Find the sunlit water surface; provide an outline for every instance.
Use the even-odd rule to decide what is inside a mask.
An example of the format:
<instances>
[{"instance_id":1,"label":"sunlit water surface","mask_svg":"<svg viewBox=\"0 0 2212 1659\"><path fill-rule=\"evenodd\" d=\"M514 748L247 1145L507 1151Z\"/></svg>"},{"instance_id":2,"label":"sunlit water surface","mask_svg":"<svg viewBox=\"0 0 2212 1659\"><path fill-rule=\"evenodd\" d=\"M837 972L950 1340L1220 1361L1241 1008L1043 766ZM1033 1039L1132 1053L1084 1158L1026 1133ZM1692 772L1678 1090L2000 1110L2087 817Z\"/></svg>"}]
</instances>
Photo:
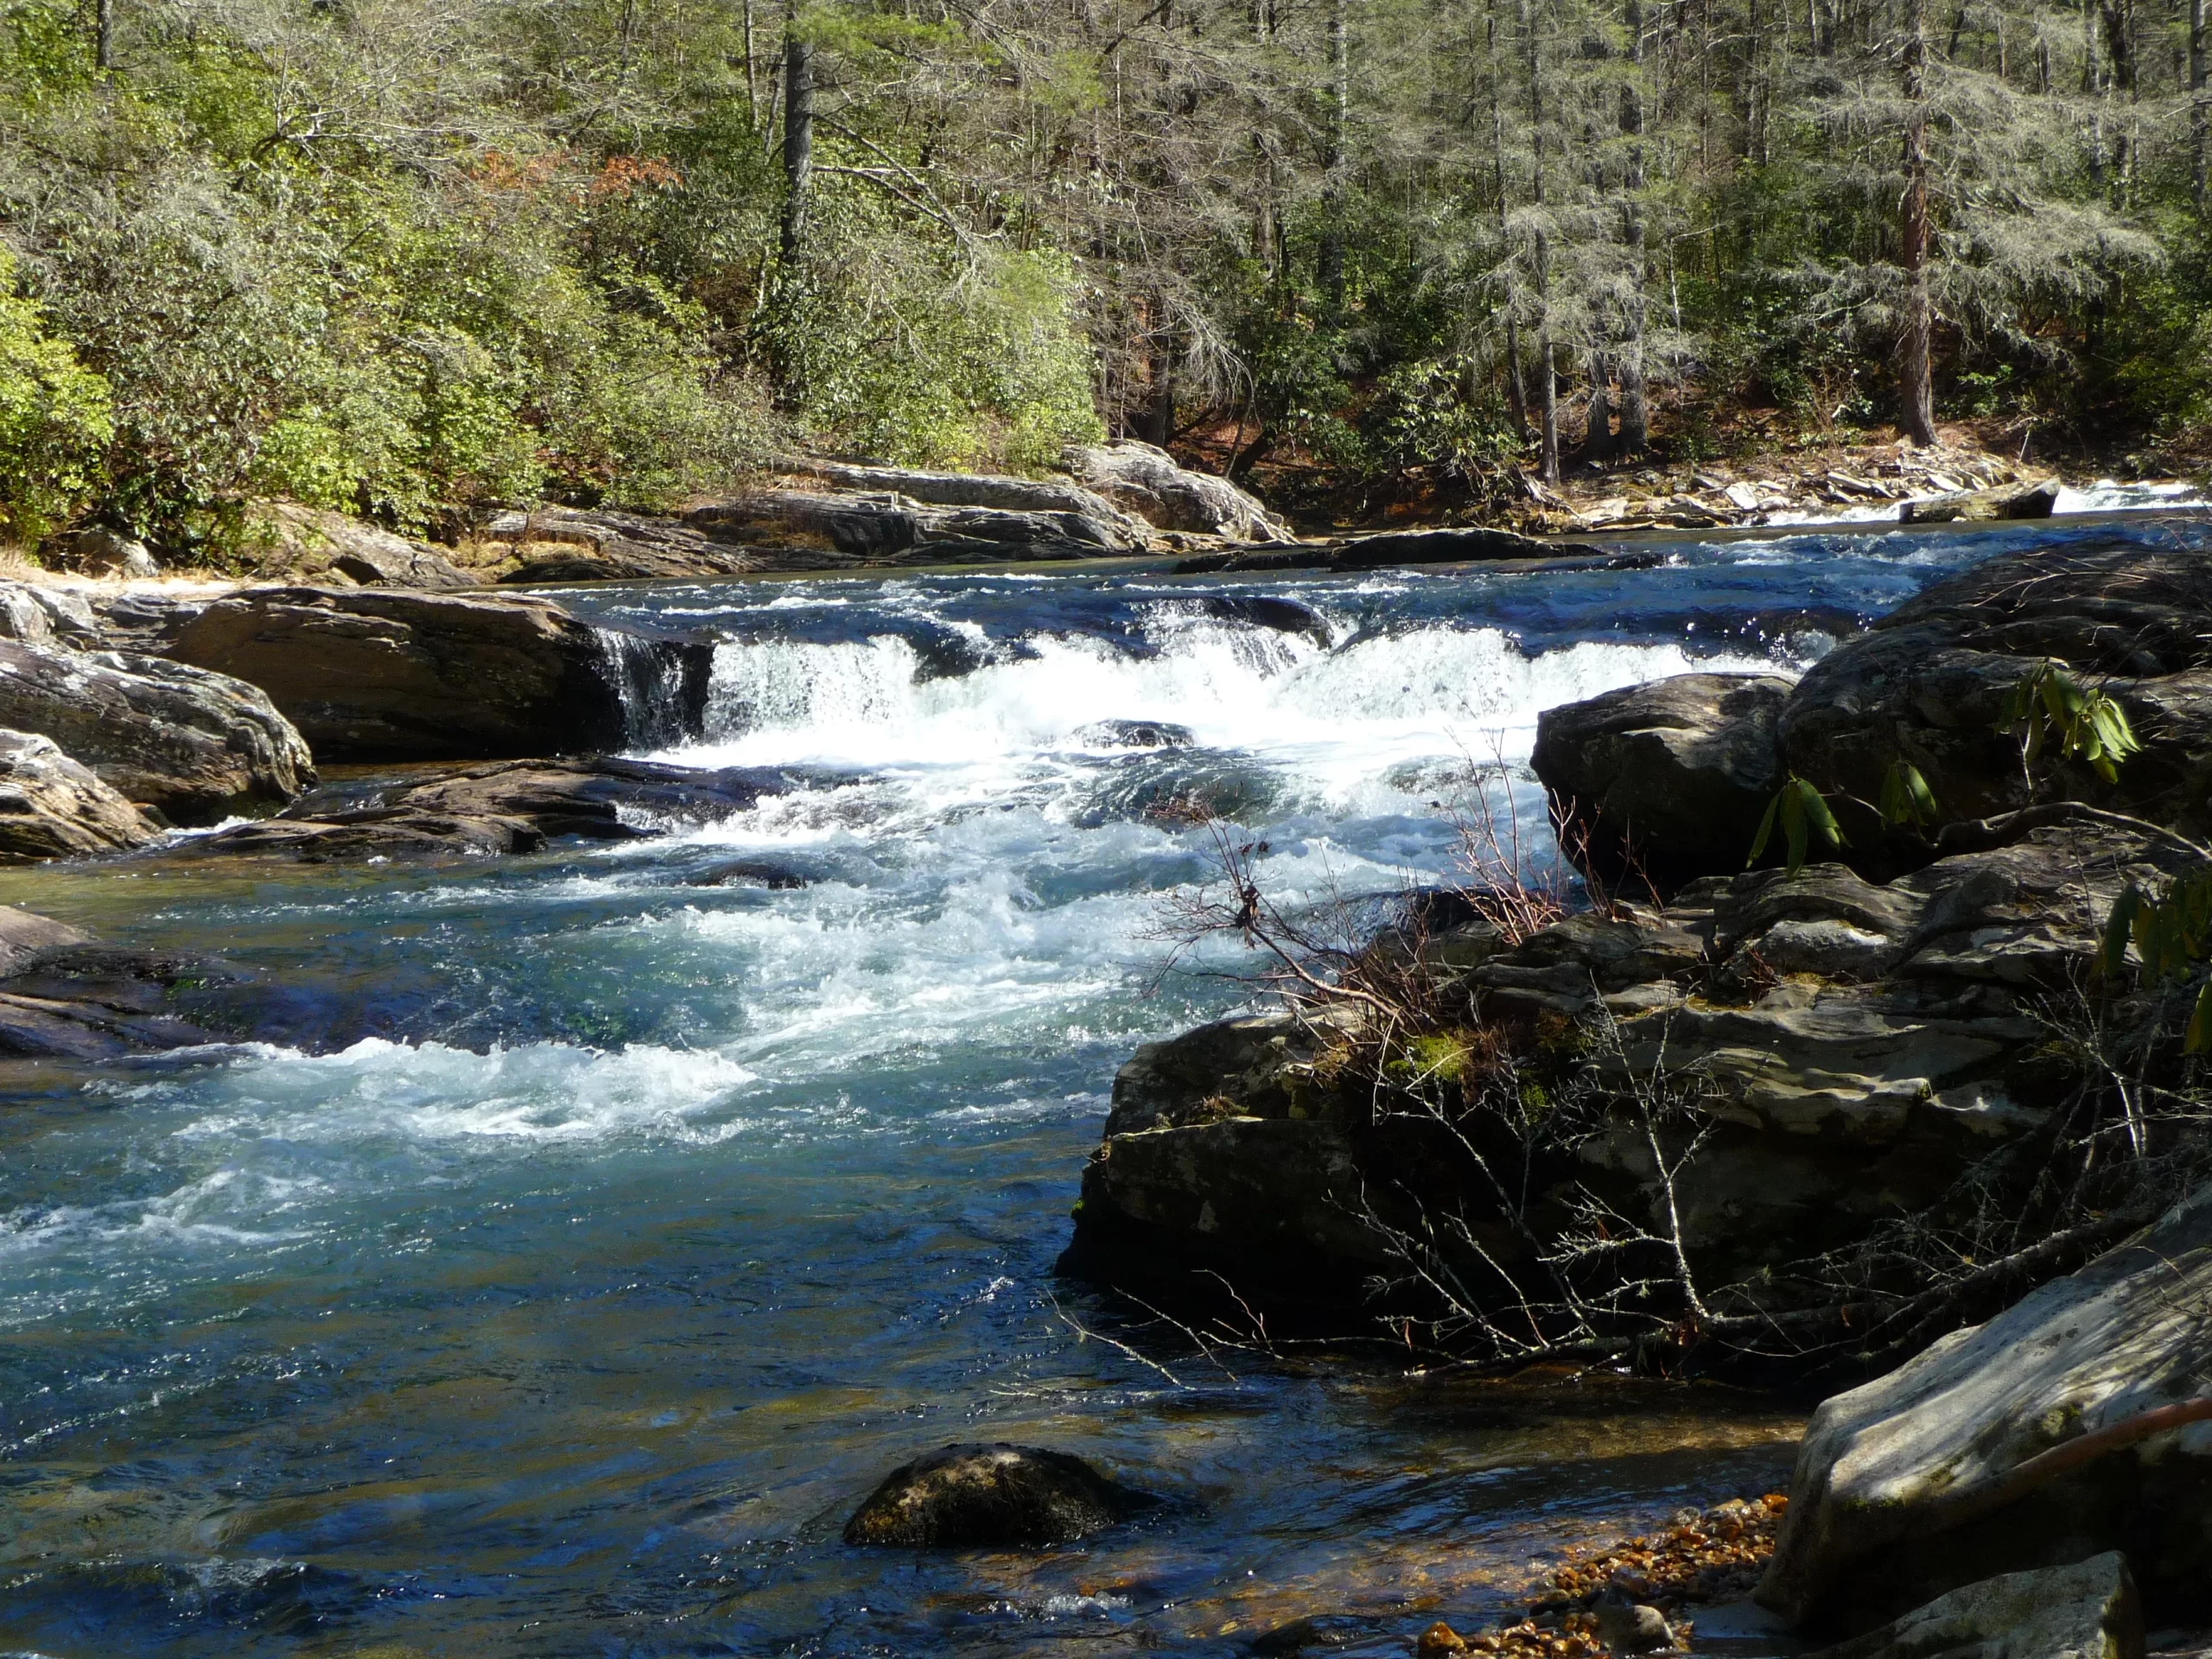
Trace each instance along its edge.
<instances>
[{"instance_id":1,"label":"sunlit water surface","mask_svg":"<svg viewBox=\"0 0 2212 1659\"><path fill-rule=\"evenodd\" d=\"M571 593L583 610L718 636L709 741L670 759L782 768L792 786L734 819L653 840L445 868L45 868L0 879L0 895L127 939L213 950L270 977L300 1039L93 1068L10 1063L0 1095L0 1647L58 1656L350 1653L381 1646L440 1655L1227 1653L1301 1615L1344 1616L1354 1650L1400 1652L1410 1630L1503 1611L1539 1560L1580 1539L1783 1479L1798 1421L1787 1407L1713 1390L1657 1390L1604 1377L1510 1383L1395 1376L1372 1365L1145 1349L1173 1377L1077 1330L1118 1330L1115 1310L1052 1272L1114 1071L1135 1046L1234 1006L1233 983L1158 972L1160 898L1206 871L1201 803L1265 836L1264 881L1286 901L1384 896L1443 873L1451 840L1433 805L1474 760L1522 762L1541 708L1690 666L1795 670L1936 575L1999 548L2109 537L2204 544L2201 523L1675 545L1664 569L1508 575L1462 568L1350 578L1175 578L1126 570L665 585ZM837 1529L881 1472L919 1450L973 1437L1037 1441L1084 1452L1172 1502L1126 1529L1060 1552L925 1556L847 1550ZM1188 747L1130 751L1091 728L1103 720L1177 721ZM713 885L737 861L806 885ZM1253 597L1291 599L1319 620L1255 613Z\"/></svg>"}]
</instances>

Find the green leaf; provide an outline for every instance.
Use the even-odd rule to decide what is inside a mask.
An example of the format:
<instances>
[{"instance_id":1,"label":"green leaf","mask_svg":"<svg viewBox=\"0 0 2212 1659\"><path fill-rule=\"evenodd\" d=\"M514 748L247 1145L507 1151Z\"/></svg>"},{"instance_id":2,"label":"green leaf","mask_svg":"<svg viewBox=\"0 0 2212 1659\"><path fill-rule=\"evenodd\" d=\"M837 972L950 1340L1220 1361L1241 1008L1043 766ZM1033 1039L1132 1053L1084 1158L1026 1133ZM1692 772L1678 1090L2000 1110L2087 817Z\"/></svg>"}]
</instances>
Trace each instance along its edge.
<instances>
[{"instance_id":1,"label":"green leaf","mask_svg":"<svg viewBox=\"0 0 2212 1659\"><path fill-rule=\"evenodd\" d=\"M2184 1035L2183 1045L2184 1052L2192 1054L2202 1053L2212 1048L2212 981L2209 981L2200 992Z\"/></svg>"},{"instance_id":2,"label":"green leaf","mask_svg":"<svg viewBox=\"0 0 2212 1659\"><path fill-rule=\"evenodd\" d=\"M1782 819L1787 843L1786 872L1792 876L1802 868L1806 860L1808 842L1805 798L1810 788L1794 778L1783 791Z\"/></svg>"},{"instance_id":3,"label":"green leaf","mask_svg":"<svg viewBox=\"0 0 2212 1659\"><path fill-rule=\"evenodd\" d=\"M1747 857L1745 868L1754 866L1764 854L1776 826L1777 811L1782 799L1782 793L1778 791L1770 803L1764 815Z\"/></svg>"},{"instance_id":4,"label":"green leaf","mask_svg":"<svg viewBox=\"0 0 2212 1659\"><path fill-rule=\"evenodd\" d=\"M2104 929L2100 964L2105 974L2118 974L2124 966L2133 925L2144 902L2143 893L2131 881L2115 901Z\"/></svg>"}]
</instances>

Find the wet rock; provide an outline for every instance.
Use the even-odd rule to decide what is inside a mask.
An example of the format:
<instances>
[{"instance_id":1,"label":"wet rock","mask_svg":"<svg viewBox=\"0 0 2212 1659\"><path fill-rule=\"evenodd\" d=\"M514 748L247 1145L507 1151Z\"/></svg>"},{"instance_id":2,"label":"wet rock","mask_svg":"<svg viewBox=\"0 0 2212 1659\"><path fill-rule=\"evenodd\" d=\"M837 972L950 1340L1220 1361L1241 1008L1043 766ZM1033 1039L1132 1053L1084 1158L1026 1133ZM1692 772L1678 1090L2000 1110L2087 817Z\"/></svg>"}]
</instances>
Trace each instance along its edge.
<instances>
[{"instance_id":1,"label":"wet rock","mask_svg":"<svg viewBox=\"0 0 2212 1659\"><path fill-rule=\"evenodd\" d=\"M2107 1551L2077 1563L2005 1574L1955 1589L1877 1630L1813 1654L1809 1659L2140 1659L2145 1649L2141 1605L2124 1555Z\"/></svg>"},{"instance_id":2,"label":"wet rock","mask_svg":"<svg viewBox=\"0 0 2212 1659\"><path fill-rule=\"evenodd\" d=\"M1542 712L1530 761L1561 813L1588 835L1587 858L1611 885L1641 871L1665 890L1696 877L1740 869L1781 778L1777 725L1793 683L1777 677L1697 673L1627 687Z\"/></svg>"},{"instance_id":3,"label":"wet rock","mask_svg":"<svg viewBox=\"0 0 2212 1659\"><path fill-rule=\"evenodd\" d=\"M1829 1399L1815 1415L1800 1448L1787 1517L1757 1599L1796 1622L1868 1623L2000 1572L2073 1562L2094 1551L2124 1550L2154 1622L2201 1624L2212 1611L2212 1583L2202 1572L2212 1541L2212 1413L2205 1400L2203 1308L2212 1295L2212 1191L2201 1191L2150 1228L2073 1274L2044 1285L1986 1324L1952 1332L1891 1375Z\"/></svg>"},{"instance_id":4,"label":"wet rock","mask_svg":"<svg viewBox=\"0 0 2212 1659\"><path fill-rule=\"evenodd\" d=\"M122 850L143 844L160 834L156 825L129 800L43 736L0 729L0 863L27 862Z\"/></svg>"},{"instance_id":5,"label":"wet rock","mask_svg":"<svg viewBox=\"0 0 2212 1659\"><path fill-rule=\"evenodd\" d=\"M1508 531L1482 526L1385 532L1353 537L1331 544L1329 563L1343 569L1367 569L1389 566L1554 557L1560 555L1594 554L1597 550L1577 543L1546 542Z\"/></svg>"},{"instance_id":6,"label":"wet rock","mask_svg":"<svg viewBox=\"0 0 2212 1659\"><path fill-rule=\"evenodd\" d=\"M734 769L711 772L606 756L569 760L518 761L478 766L427 780L401 783L365 791L352 787L323 791L302 798L279 816L186 842L164 855L184 861L234 856L281 857L316 862L378 857L427 858L503 855L535 852L558 836L606 841L645 838L671 824L711 822L729 817L786 785L781 774Z\"/></svg>"},{"instance_id":7,"label":"wet rock","mask_svg":"<svg viewBox=\"0 0 2212 1659\"><path fill-rule=\"evenodd\" d=\"M226 965L206 957L103 945L84 931L19 910L0 906L0 1056L98 1060L133 1053L192 1046L217 1039L169 1008L176 987L236 976Z\"/></svg>"},{"instance_id":8,"label":"wet rock","mask_svg":"<svg viewBox=\"0 0 2212 1659\"><path fill-rule=\"evenodd\" d=\"M108 528L90 528L53 537L41 545L41 554L59 568L86 575L142 579L159 576L160 568L143 542Z\"/></svg>"},{"instance_id":9,"label":"wet rock","mask_svg":"<svg viewBox=\"0 0 2212 1659\"><path fill-rule=\"evenodd\" d=\"M1309 1065L1324 1051L1329 1027L1286 1014L1269 1014L1224 1019L1163 1041L1142 1045L1116 1075L1105 1132L1109 1138L1137 1131L1236 1116L1288 1116L1295 1103L1298 1067Z\"/></svg>"},{"instance_id":10,"label":"wet rock","mask_svg":"<svg viewBox=\"0 0 2212 1659\"><path fill-rule=\"evenodd\" d=\"M2049 751L2037 764L2040 798L2087 801L2187 829L2202 828L2212 788L2212 568L2193 552L2115 546L2050 550L1992 559L1929 589L1813 665L1788 699L1778 725L1784 764L1828 794L1849 841L1848 862L1878 875L1928 861L1927 840L1887 830L1867 804L1880 800L1885 777L1900 758L1917 767L1932 790L1942 824L1989 818L2029 804L2029 783L2015 740L2001 728L2006 698L2035 664L2053 658L2093 680L2126 708L2145 747L2121 766L2117 785Z\"/></svg>"},{"instance_id":11,"label":"wet rock","mask_svg":"<svg viewBox=\"0 0 2212 1659\"><path fill-rule=\"evenodd\" d=\"M954 1444L893 1470L849 1521L842 1535L848 1545L908 1548L1033 1548L1070 1542L1115 1524L1145 1507L1148 1500L1102 1474L1081 1458L1046 1449L1000 1444Z\"/></svg>"},{"instance_id":12,"label":"wet rock","mask_svg":"<svg viewBox=\"0 0 2212 1659\"><path fill-rule=\"evenodd\" d=\"M113 652L81 652L17 641L0 641L0 726L48 737L129 800L152 806L179 823L207 823L229 814L287 803L315 779L307 744L259 688L238 678L161 658Z\"/></svg>"},{"instance_id":13,"label":"wet rock","mask_svg":"<svg viewBox=\"0 0 2212 1659\"><path fill-rule=\"evenodd\" d=\"M1211 594L1198 601L1202 614L1242 625L1305 638L1325 650L1332 644L1333 633L1325 620L1313 610L1295 601L1272 595Z\"/></svg>"},{"instance_id":14,"label":"wet rock","mask_svg":"<svg viewBox=\"0 0 2212 1659\"><path fill-rule=\"evenodd\" d=\"M1196 742L1195 734L1187 726L1165 721L1133 720L1109 720L1093 722L1072 734L1077 742L1100 747L1147 749L1189 747Z\"/></svg>"},{"instance_id":15,"label":"wet rock","mask_svg":"<svg viewBox=\"0 0 2212 1659\"><path fill-rule=\"evenodd\" d=\"M1905 503L1899 512L1902 523L1913 524L2049 518L2053 515L2062 486L2056 478L2023 485L2009 485L1993 488L1957 491Z\"/></svg>"},{"instance_id":16,"label":"wet rock","mask_svg":"<svg viewBox=\"0 0 2212 1659\"><path fill-rule=\"evenodd\" d=\"M1660 1608L1637 1603L1615 1592L1600 1597L1592 1609L1597 1630L1606 1647L1616 1654L1646 1653L1676 1646L1675 1635Z\"/></svg>"},{"instance_id":17,"label":"wet rock","mask_svg":"<svg viewBox=\"0 0 2212 1659\"><path fill-rule=\"evenodd\" d=\"M1087 486L1159 529L1219 535L1243 542L1288 542L1295 539L1286 522L1227 479L1182 467L1164 449L1133 440L1070 450L1065 459L1070 471Z\"/></svg>"},{"instance_id":18,"label":"wet rock","mask_svg":"<svg viewBox=\"0 0 2212 1659\"><path fill-rule=\"evenodd\" d=\"M799 890L810 886L814 877L787 865L765 859L741 859L717 864L692 879L690 885L756 887L772 891Z\"/></svg>"},{"instance_id":19,"label":"wet rock","mask_svg":"<svg viewBox=\"0 0 2212 1659\"><path fill-rule=\"evenodd\" d=\"M522 595L448 595L377 590L275 588L248 589L213 602L181 626L170 649L179 659L249 680L264 688L326 760L478 760L624 747L647 721L696 734L703 713L712 645L585 624L551 601Z\"/></svg>"}]
</instances>

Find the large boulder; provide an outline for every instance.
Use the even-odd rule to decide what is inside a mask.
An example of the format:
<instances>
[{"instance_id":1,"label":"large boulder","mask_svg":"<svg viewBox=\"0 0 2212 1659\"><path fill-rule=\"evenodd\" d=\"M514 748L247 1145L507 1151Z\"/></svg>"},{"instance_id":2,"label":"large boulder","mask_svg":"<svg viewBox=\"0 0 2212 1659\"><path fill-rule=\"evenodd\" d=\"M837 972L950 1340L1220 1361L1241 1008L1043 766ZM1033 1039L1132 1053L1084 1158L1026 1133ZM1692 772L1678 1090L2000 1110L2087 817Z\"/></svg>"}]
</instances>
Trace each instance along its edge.
<instances>
[{"instance_id":1,"label":"large boulder","mask_svg":"<svg viewBox=\"0 0 2212 1659\"><path fill-rule=\"evenodd\" d=\"M2015 484L1976 490L1955 491L1906 502L1900 510L1901 521L1910 524L2017 520L2051 518L2062 489L2057 479L2047 479L2024 485Z\"/></svg>"},{"instance_id":2,"label":"large boulder","mask_svg":"<svg viewBox=\"0 0 2212 1659\"><path fill-rule=\"evenodd\" d=\"M140 579L159 576L159 566L143 543L126 534L105 527L92 527L53 536L41 546L41 554L62 569L92 575Z\"/></svg>"},{"instance_id":3,"label":"large boulder","mask_svg":"<svg viewBox=\"0 0 2212 1659\"><path fill-rule=\"evenodd\" d=\"M1163 448L1127 439L1112 444L1071 448L1065 458L1071 474L1090 489L1159 529L1212 534L1245 542L1288 542L1295 539L1285 521L1228 479L1182 467Z\"/></svg>"},{"instance_id":4,"label":"large boulder","mask_svg":"<svg viewBox=\"0 0 2212 1659\"><path fill-rule=\"evenodd\" d=\"M1880 1628L1816 1653L1810 1659L2142 1659L2145 1637L2139 1597L2124 1555L2110 1551L2077 1563L2000 1575L1948 1592Z\"/></svg>"},{"instance_id":5,"label":"large boulder","mask_svg":"<svg viewBox=\"0 0 2212 1659\"><path fill-rule=\"evenodd\" d=\"M156 825L127 798L41 735L0 729L0 863L28 862L123 850L143 844L160 834Z\"/></svg>"},{"instance_id":6,"label":"large boulder","mask_svg":"<svg viewBox=\"0 0 2212 1659\"><path fill-rule=\"evenodd\" d=\"M480 760L624 747L632 743L671 741L700 730L712 659L712 645L583 623L552 601L523 595L461 596L377 590L278 588L248 589L215 601L181 624L169 649L180 659L259 684L326 760Z\"/></svg>"},{"instance_id":7,"label":"large boulder","mask_svg":"<svg viewBox=\"0 0 2212 1659\"><path fill-rule=\"evenodd\" d=\"M849 1521L842 1535L848 1545L912 1548L1035 1548L1070 1542L1114 1524L1147 1505L1147 1497L1120 1485L1073 1454L1002 1443L950 1445L893 1471Z\"/></svg>"},{"instance_id":8,"label":"large boulder","mask_svg":"<svg viewBox=\"0 0 2212 1659\"><path fill-rule=\"evenodd\" d=\"M1562 816L1584 838L1579 849L1611 884L1637 870L1663 888L1741 866L1782 778L1776 726L1793 682L1772 676L1694 674L1629 686L1541 713L1531 762Z\"/></svg>"},{"instance_id":9,"label":"large boulder","mask_svg":"<svg viewBox=\"0 0 2212 1659\"><path fill-rule=\"evenodd\" d=\"M100 625L88 602L78 594L42 585L0 580L0 637L38 644L94 645L100 643Z\"/></svg>"},{"instance_id":10,"label":"large boulder","mask_svg":"<svg viewBox=\"0 0 2212 1659\"><path fill-rule=\"evenodd\" d=\"M260 569L296 581L327 578L330 573L361 585L435 589L468 587L478 580L430 548L374 524L335 512L286 503L259 504L250 528L264 543Z\"/></svg>"},{"instance_id":11,"label":"large boulder","mask_svg":"<svg viewBox=\"0 0 2212 1659\"><path fill-rule=\"evenodd\" d=\"M2134 543L2000 556L1929 588L1808 669L1784 707L1778 727L1784 765L1827 793L1850 842L1850 861L1878 873L1927 861L1926 840L1886 831L1873 809L1893 764L1902 759L1919 769L1932 790L1942 823L1991 817L2040 799L2063 798L2108 806L2185 829L2203 830L2212 789L2212 565L2193 550L2146 549ZM2031 777L2016 741L2003 727L2006 699L2036 663L2056 658L2113 696L2127 710L2145 747L2121 765L2116 785L2047 747Z\"/></svg>"},{"instance_id":12,"label":"large boulder","mask_svg":"<svg viewBox=\"0 0 2212 1659\"><path fill-rule=\"evenodd\" d=\"M82 652L18 641L0 640L0 726L47 737L129 799L156 809L178 823L207 823L231 814L283 804L315 777L308 746L260 689L238 678L160 658L112 652Z\"/></svg>"},{"instance_id":13,"label":"large boulder","mask_svg":"<svg viewBox=\"0 0 2212 1659\"><path fill-rule=\"evenodd\" d=\"M2206 1307L2212 1305L2212 1190L2203 1191L2079 1271L2046 1284L1987 1323L1953 1332L1891 1374L1828 1400L1815 1414L1801 1445L1787 1516L1757 1599L1796 1623L1866 1624L2003 1570L2069 1563L2102 1550L2126 1552L2153 1624L2204 1624L2212 1606L2212 1388L2204 1374Z\"/></svg>"}]
</instances>

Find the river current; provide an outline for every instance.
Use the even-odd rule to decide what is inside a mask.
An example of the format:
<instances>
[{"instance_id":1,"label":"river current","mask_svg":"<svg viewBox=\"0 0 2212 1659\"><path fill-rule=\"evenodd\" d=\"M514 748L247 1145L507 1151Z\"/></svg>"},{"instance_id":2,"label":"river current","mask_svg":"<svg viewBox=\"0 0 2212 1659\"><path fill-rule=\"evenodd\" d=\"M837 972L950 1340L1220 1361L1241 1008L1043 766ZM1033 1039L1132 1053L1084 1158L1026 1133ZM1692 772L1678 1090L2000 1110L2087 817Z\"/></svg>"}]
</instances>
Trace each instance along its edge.
<instances>
[{"instance_id":1,"label":"river current","mask_svg":"<svg viewBox=\"0 0 2212 1659\"><path fill-rule=\"evenodd\" d=\"M283 986L299 1037L90 1068L13 1062L0 1070L0 1651L79 1656L1242 1653L1271 1628L1322 1615L1355 1652L1396 1652L1430 1619L1480 1622L1514 1604L1532 1563L1583 1538L1783 1481L1800 1419L1768 1400L1596 1377L1484 1382L1310 1357L1196 1356L1052 1273L1115 1070L1135 1046L1237 1006L1234 979L1160 969L1162 899L1205 874L1209 810L1264 838L1263 881L1283 901L1376 900L1446 875L1452 835L1435 807L1478 760L1521 767L1542 708L1693 666L1794 671L1937 576L1996 550L2097 537L2212 545L2202 520L1662 543L1661 569L1509 574L1463 566L1358 576L1173 577L1136 567L603 588L563 595L585 614L712 631L719 639L707 739L659 759L780 769L791 786L731 819L647 840L442 868L49 868L0 876L0 897L130 941L217 951ZM1078 1451L1170 1502L1125 1529L1060 1552L921 1556L843 1548L842 1518L890 1466L949 1440L1008 1438ZM1130 747L1131 724L1186 728L1176 747ZM1516 794L1537 846L1541 815L1525 777ZM1185 965L1235 969L1233 949Z\"/></svg>"}]
</instances>

